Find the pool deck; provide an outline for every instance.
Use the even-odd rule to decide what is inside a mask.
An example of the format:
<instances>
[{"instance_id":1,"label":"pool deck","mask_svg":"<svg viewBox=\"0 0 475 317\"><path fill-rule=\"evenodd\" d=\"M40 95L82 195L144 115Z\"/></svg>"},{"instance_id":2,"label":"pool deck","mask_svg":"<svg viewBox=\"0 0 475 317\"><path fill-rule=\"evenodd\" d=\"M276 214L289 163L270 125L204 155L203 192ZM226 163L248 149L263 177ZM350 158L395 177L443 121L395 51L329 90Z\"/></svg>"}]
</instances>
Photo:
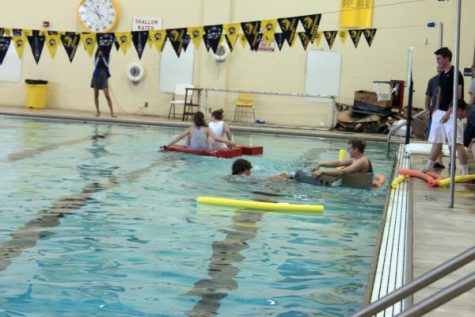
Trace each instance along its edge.
<instances>
[{"instance_id":1,"label":"pool deck","mask_svg":"<svg viewBox=\"0 0 475 317\"><path fill-rule=\"evenodd\" d=\"M455 208L451 209L447 208L449 201L449 188L430 188L424 183L416 179L412 183L413 231L413 276L416 277L467 248L475 245L475 185L456 185L455 200ZM183 122L179 120L171 120L161 117L142 115L120 115L117 119L105 114L96 119L93 112L85 112L55 109L32 110L21 107L12 107L0 106L0 115L21 116L27 116L35 118L41 118L124 124L154 125L158 126L181 127L189 126L191 122ZM233 131L278 134L286 134L298 136L326 137L347 139L351 137L360 137L370 141L386 141L386 135L380 134L365 134L319 129L264 125L244 125L230 124ZM428 316L472 316L475 309L475 290L472 290L428 314ZM428 296L442 287L475 270L475 263L471 263L448 277L417 293L415 297L415 303ZM411 155L411 168L418 169L424 165L427 156L417 155ZM447 175L449 169L445 169L442 175ZM402 141L394 137L394 141Z\"/></svg>"}]
</instances>

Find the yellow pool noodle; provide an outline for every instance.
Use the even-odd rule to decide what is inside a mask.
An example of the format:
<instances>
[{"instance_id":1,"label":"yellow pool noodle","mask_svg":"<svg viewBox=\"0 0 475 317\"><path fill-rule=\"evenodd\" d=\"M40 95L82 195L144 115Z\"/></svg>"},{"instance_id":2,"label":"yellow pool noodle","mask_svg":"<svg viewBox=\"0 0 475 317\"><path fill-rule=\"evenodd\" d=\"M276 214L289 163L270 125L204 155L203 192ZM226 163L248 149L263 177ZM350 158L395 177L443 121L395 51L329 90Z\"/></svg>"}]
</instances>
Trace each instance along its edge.
<instances>
[{"instance_id":1,"label":"yellow pool noodle","mask_svg":"<svg viewBox=\"0 0 475 317\"><path fill-rule=\"evenodd\" d=\"M395 189L399 186L399 184L408 179L409 179L410 176L406 175L400 175L393 179L393 181L391 182L391 186L394 190Z\"/></svg>"},{"instance_id":2,"label":"yellow pool noodle","mask_svg":"<svg viewBox=\"0 0 475 317\"><path fill-rule=\"evenodd\" d=\"M458 183L462 183L471 181L475 180L475 174L471 174L473 175L463 175L455 176L455 182ZM436 182L436 184L440 187L446 186L450 184L451 180L450 178L446 178Z\"/></svg>"},{"instance_id":3,"label":"yellow pool noodle","mask_svg":"<svg viewBox=\"0 0 475 317\"><path fill-rule=\"evenodd\" d=\"M317 212L321 213L325 210L323 205L302 205L283 203L264 202L254 201L249 201L233 199L215 197L211 197L199 196L197 198L197 202L203 204L217 205L233 207L238 207L252 209L256 210L271 211L284 211L307 212Z\"/></svg>"},{"instance_id":4,"label":"yellow pool noodle","mask_svg":"<svg viewBox=\"0 0 475 317\"><path fill-rule=\"evenodd\" d=\"M346 155L347 153L346 149L340 149L339 152L338 161L341 161L346 159ZM345 167L339 167L336 169L341 169Z\"/></svg>"}]
</instances>

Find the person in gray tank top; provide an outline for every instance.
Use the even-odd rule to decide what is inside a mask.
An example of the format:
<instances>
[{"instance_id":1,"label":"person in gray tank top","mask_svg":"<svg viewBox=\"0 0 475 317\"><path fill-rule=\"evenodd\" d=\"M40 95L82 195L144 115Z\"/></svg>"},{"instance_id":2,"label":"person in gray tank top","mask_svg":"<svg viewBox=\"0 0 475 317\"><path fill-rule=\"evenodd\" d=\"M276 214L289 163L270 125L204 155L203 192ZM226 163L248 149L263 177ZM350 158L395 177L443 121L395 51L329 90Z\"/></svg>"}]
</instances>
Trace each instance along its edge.
<instances>
[{"instance_id":1,"label":"person in gray tank top","mask_svg":"<svg viewBox=\"0 0 475 317\"><path fill-rule=\"evenodd\" d=\"M219 142L225 143L229 146L233 145L232 141L226 139L222 137L215 134L207 125L204 118L204 114L199 111L194 115L194 125L186 129L179 135L172 139L168 144L160 148L165 150L170 146L175 144L184 138L187 139L186 143L188 148L193 149L201 149L205 150L209 149L209 144L208 140L210 137Z\"/></svg>"}]
</instances>

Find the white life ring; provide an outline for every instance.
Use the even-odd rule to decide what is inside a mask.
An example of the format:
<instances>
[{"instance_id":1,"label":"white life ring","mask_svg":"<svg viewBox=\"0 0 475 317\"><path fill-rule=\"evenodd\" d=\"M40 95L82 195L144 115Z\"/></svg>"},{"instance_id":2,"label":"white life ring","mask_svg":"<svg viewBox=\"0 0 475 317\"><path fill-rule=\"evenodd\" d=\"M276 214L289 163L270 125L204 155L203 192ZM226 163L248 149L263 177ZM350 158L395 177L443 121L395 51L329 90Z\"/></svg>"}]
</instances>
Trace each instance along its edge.
<instances>
[{"instance_id":1,"label":"white life ring","mask_svg":"<svg viewBox=\"0 0 475 317\"><path fill-rule=\"evenodd\" d=\"M230 50L227 44L228 43L223 43L217 48L216 53L212 52L212 54L216 61L220 63L225 61L229 54L230 54Z\"/></svg>"},{"instance_id":2,"label":"white life ring","mask_svg":"<svg viewBox=\"0 0 475 317\"><path fill-rule=\"evenodd\" d=\"M130 81L136 83L138 82L144 77L145 71L142 65L138 63L133 63L129 65L127 69L127 76Z\"/></svg>"}]
</instances>

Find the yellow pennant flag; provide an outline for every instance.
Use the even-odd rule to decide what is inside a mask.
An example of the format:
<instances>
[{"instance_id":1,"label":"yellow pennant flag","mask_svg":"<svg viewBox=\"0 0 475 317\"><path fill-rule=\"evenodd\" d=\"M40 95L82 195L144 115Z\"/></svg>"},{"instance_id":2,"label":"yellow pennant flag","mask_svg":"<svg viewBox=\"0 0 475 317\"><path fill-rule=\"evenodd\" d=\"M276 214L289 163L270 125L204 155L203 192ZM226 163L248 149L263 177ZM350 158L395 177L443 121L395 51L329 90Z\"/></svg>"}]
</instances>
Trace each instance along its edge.
<instances>
[{"instance_id":1,"label":"yellow pennant flag","mask_svg":"<svg viewBox=\"0 0 475 317\"><path fill-rule=\"evenodd\" d=\"M243 48L246 48L247 44L247 40L245 35L243 34L239 34L239 39Z\"/></svg>"},{"instance_id":2,"label":"yellow pennant flag","mask_svg":"<svg viewBox=\"0 0 475 317\"><path fill-rule=\"evenodd\" d=\"M166 39L166 30L150 30L149 33L149 37L152 37L154 45L159 53L163 50Z\"/></svg>"},{"instance_id":3,"label":"yellow pennant flag","mask_svg":"<svg viewBox=\"0 0 475 317\"><path fill-rule=\"evenodd\" d=\"M342 44L346 44L345 43L348 33L346 30L340 30L338 33L338 35Z\"/></svg>"},{"instance_id":4,"label":"yellow pennant flag","mask_svg":"<svg viewBox=\"0 0 475 317\"><path fill-rule=\"evenodd\" d=\"M231 24L224 24L223 26L224 30L224 34L227 42L230 47L231 51L232 51L239 37L240 24L238 23L235 23Z\"/></svg>"},{"instance_id":5,"label":"yellow pennant flag","mask_svg":"<svg viewBox=\"0 0 475 317\"><path fill-rule=\"evenodd\" d=\"M96 44L96 37L94 33L81 33L81 41L85 49L90 57L93 55Z\"/></svg>"},{"instance_id":6,"label":"yellow pennant flag","mask_svg":"<svg viewBox=\"0 0 475 317\"><path fill-rule=\"evenodd\" d=\"M271 45L274 41L274 37L276 30L277 24L277 20L275 19L271 19L273 20L263 20L261 24L261 25L263 29L263 34L264 38L263 39L267 47L270 47Z\"/></svg>"},{"instance_id":7,"label":"yellow pennant flag","mask_svg":"<svg viewBox=\"0 0 475 317\"><path fill-rule=\"evenodd\" d=\"M12 29L10 28L0 28L0 38L1 36L8 37L12 35Z\"/></svg>"},{"instance_id":8,"label":"yellow pennant flag","mask_svg":"<svg viewBox=\"0 0 475 317\"><path fill-rule=\"evenodd\" d=\"M21 59L23 54L24 48L27 42L27 37L24 35L14 35L13 38L13 43L14 41L16 51L19 59Z\"/></svg>"},{"instance_id":9,"label":"yellow pennant flag","mask_svg":"<svg viewBox=\"0 0 475 317\"><path fill-rule=\"evenodd\" d=\"M322 31L318 31L315 37L314 42L317 47L319 46L321 41L323 37L323 33Z\"/></svg>"},{"instance_id":10,"label":"yellow pennant flag","mask_svg":"<svg viewBox=\"0 0 475 317\"><path fill-rule=\"evenodd\" d=\"M188 29L188 33L192 41L195 48L198 49L199 49L203 39L204 29L203 25L199 27L189 27Z\"/></svg>"},{"instance_id":11,"label":"yellow pennant flag","mask_svg":"<svg viewBox=\"0 0 475 317\"><path fill-rule=\"evenodd\" d=\"M116 34L115 32L117 42L118 42L123 53L125 55L132 44L132 36L130 32L117 32Z\"/></svg>"},{"instance_id":12,"label":"yellow pennant flag","mask_svg":"<svg viewBox=\"0 0 475 317\"><path fill-rule=\"evenodd\" d=\"M33 34L33 30L29 29L25 29L24 28L23 33L26 37L34 35Z\"/></svg>"},{"instance_id":13,"label":"yellow pennant flag","mask_svg":"<svg viewBox=\"0 0 475 317\"><path fill-rule=\"evenodd\" d=\"M54 59L55 55L56 55L57 49L61 42L60 35L58 34L48 34L46 37L46 44L48 48L49 53L52 59Z\"/></svg>"}]
</instances>

